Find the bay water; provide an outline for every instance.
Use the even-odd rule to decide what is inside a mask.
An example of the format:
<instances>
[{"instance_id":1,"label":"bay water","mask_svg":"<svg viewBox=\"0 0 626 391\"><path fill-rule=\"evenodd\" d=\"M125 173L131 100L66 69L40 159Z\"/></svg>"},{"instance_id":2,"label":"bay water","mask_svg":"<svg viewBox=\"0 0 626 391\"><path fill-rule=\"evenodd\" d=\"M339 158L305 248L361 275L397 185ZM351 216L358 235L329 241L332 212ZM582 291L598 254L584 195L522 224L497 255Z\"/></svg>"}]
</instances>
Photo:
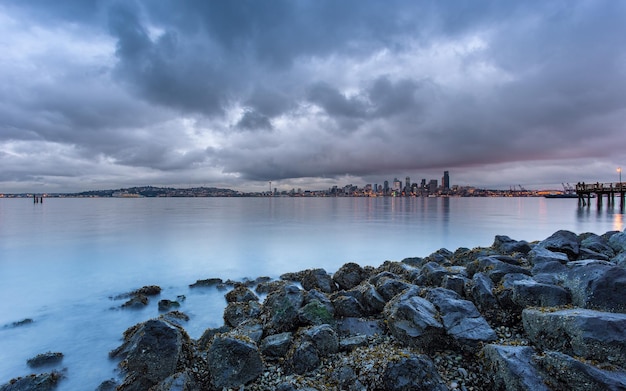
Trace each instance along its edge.
<instances>
[{"instance_id":1,"label":"bay water","mask_svg":"<svg viewBox=\"0 0 626 391\"><path fill-rule=\"evenodd\" d=\"M516 240L542 240L560 229L601 234L611 230L624 230L623 212L617 207L579 207L574 199L514 198L384 198L49 198L39 205L28 199L0 199L0 385L13 378L52 368L30 369L25 362L38 354L50 351L64 353L63 362L53 368L65 369L66 378L59 385L59 390L94 390L102 381L118 376L116 361L108 359L108 352L120 345L123 331L137 323L158 316L157 301L185 296L180 309L191 317L184 327L193 339L200 337L205 329L223 325L224 292L217 289L193 289L188 286L199 279L215 277L236 280L266 276L278 278L282 273L320 267L332 273L347 261L376 267L386 261L427 255L443 247L453 251L460 247L491 246L495 235L507 235ZM121 309L124 300L114 297L146 285L158 285L164 290L142 310ZM16 326L23 319L32 319L33 323Z\"/></svg>"}]
</instances>

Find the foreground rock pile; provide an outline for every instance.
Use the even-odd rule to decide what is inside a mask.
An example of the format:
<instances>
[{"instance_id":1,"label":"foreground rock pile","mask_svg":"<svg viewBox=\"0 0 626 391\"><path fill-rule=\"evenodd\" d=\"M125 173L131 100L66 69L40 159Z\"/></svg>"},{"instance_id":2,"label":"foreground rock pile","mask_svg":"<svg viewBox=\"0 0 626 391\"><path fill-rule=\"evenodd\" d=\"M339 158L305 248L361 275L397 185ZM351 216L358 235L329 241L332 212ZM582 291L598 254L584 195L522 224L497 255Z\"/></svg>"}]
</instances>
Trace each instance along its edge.
<instances>
[{"instance_id":1,"label":"foreground rock pile","mask_svg":"<svg viewBox=\"0 0 626 391\"><path fill-rule=\"evenodd\" d=\"M491 248L459 249L454 252L442 249L424 258L411 258L398 262L388 261L376 268L347 263L331 275L321 268L283 275L278 281L265 280L237 284L227 293L223 327L207 330L199 340L191 340L183 328L186 316L174 311L126 330L123 344L110 354L119 360L125 377L119 384L103 383L100 389L171 391L239 389L258 390L625 390L626 382L626 233L615 231L600 235L559 231L542 241L533 244L497 235Z\"/></svg>"}]
</instances>

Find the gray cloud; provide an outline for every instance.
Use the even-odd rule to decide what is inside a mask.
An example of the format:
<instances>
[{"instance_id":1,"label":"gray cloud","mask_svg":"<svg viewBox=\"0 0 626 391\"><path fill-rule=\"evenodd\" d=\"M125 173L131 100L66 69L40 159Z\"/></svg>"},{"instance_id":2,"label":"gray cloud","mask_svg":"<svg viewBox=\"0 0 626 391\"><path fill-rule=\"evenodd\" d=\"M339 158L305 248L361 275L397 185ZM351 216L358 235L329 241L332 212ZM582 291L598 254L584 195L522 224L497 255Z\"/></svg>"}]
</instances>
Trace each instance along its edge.
<instances>
[{"instance_id":1,"label":"gray cloud","mask_svg":"<svg viewBox=\"0 0 626 391\"><path fill-rule=\"evenodd\" d=\"M532 167L538 185L554 179L561 167L566 176L577 163L582 180L600 180L597 170L625 163L623 128L626 118L626 52L621 41L626 32L626 4L612 1L461 2L415 1L236 1L85 1L56 3L7 1L0 7L0 43L6 49L0 67L0 161L3 167L0 184L16 189L49 183L77 188L91 175L95 184L131 183L136 174L161 184L178 180L197 183L211 182L241 186L244 181L317 181L317 178L361 178L432 175L445 169L495 185L512 182L495 174L522 176L518 167Z\"/></svg>"}]
</instances>

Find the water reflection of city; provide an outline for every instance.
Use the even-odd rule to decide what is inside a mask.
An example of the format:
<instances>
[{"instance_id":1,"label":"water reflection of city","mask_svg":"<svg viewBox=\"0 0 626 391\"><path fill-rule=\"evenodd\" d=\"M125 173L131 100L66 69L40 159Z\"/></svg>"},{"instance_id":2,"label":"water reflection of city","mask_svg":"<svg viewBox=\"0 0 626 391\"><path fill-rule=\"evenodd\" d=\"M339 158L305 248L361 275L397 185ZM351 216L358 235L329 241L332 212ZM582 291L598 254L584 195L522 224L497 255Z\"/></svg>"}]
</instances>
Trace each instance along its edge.
<instances>
[{"instance_id":1,"label":"water reflection of city","mask_svg":"<svg viewBox=\"0 0 626 391\"><path fill-rule=\"evenodd\" d=\"M619 203L614 204L609 204L605 206L594 207L587 205L588 206L579 205L577 209L577 219L582 222L585 221L590 221L594 219L598 221L608 221L612 222L613 230L622 231L624 230L624 208L620 207Z\"/></svg>"}]
</instances>

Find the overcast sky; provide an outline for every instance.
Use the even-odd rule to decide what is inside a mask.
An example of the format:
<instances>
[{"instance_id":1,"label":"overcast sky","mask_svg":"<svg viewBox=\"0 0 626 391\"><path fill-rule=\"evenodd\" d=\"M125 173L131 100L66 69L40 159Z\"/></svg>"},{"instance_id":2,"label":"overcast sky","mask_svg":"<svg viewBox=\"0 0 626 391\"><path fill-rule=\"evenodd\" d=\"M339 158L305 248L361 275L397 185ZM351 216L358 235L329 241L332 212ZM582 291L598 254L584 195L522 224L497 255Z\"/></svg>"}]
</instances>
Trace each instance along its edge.
<instances>
[{"instance_id":1,"label":"overcast sky","mask_svg":"<svg viewBox=\"0 0 626 391\"><path fill-rule=\"evenodd\" d=\"M452 184L499 188L521 185L528 188L559 188L561 182L618 181L617 166L626 166L626 1L472 1L266 0L237 1L173 0L169 1L5 0L0 3L0 192L45 191L75 191L126 187L135 185L214 186L246 190L266 190L270 181L280 189L303 188L314 189L350 183L361 185L410 176L413 181L441 179L444 170L449 170Z\"/></svg>"}]
</instances>

